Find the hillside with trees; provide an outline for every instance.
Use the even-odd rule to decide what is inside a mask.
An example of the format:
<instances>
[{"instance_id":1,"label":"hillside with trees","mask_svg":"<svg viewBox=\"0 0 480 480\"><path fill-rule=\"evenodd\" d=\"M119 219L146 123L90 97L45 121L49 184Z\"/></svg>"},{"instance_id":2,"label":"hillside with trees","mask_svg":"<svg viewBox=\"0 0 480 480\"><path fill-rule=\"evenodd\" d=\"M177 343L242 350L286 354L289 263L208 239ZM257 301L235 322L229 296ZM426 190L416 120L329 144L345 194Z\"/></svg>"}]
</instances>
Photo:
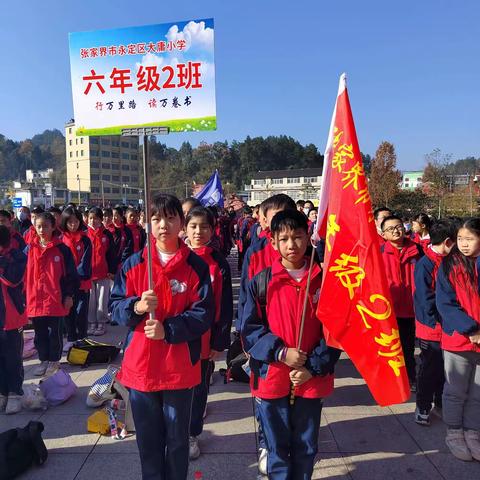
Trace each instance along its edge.
<instances>
[{"instance_id":1,"label":"hillside with trees","mask_svg":"<svg viewBox=\"0 0 480 480\"><path fill-rule=\"evenodd\" d=\"M283 136L248 137L243 141L200 143L196 148L186 141L177 149L160 142L153 136L150 142L150 151L152 190L172 193L182 197L189 191L193 183L204 183L215 169L219 170L226 193L242 190L255 172L268 170L323 167L323 156L314 144L302 145L294 137ZM451 156L436 149L425 156L424 189L412 192L399 190L401 174L398 169L394 144L382 141L373 157L362 153L365 171L369 179L369 185L374 205L387 205L407 215L410 211L426 209L437 214L460 212L466 209L470 212L477 208L477 199L480 195L478 182L473 183L473 178L480 173L480 158L470 157L453 161ZM14 141L0 134L0 178L5 182L25 179L25 169L39 170L49 168L54 170L52 180L56 187L66 187L65 138L58 129L45 131L23 141ZM468 175L472 181L463 188L453 188L452 182L455 175Z\"/></svg>"}]
</instances>

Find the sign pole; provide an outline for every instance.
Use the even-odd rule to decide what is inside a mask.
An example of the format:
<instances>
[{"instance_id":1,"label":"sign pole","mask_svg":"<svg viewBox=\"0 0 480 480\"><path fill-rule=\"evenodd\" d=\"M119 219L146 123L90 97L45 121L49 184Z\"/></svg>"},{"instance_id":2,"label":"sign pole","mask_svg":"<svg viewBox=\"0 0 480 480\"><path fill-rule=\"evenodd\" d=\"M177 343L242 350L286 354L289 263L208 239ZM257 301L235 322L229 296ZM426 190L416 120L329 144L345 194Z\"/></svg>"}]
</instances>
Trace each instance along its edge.
<instances>
[{"instance_id":1,"label":"sign pole","mask_svg":"<svg viewBox=\"0 0 480 480\"><path fill-rule=\"evenodd\" d=\"M144 128L140 128L122 129L122 136L137 136L138 138L143 137L142 147L143 153L143 167L144 195L145 225L146 239L147 261L148 285L148 290L153 290L154 286L153 278L152 257L151 244L152 240L151 235L151 223L150 188L150 181L148 155L148 135L165 135L169 133L169 127L146 127ZM150 312L149 317L150 319L154 319L154 312Z\"/></svg>"}]
</instances>

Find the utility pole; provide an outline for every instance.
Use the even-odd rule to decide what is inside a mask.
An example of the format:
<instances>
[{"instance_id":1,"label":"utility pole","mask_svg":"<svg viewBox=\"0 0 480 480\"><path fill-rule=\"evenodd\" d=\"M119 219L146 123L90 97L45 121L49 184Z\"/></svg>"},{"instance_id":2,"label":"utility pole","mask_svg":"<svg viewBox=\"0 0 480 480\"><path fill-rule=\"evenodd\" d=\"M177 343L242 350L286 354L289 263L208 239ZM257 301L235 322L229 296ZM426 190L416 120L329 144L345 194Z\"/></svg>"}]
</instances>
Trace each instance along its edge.
<instances>
[{"instance_id":1,"label":"utility pole","mask_svg":"<svg viewBox=\"0 0 480 480\"><path fill-rule=\"evenodd\" d=\"M188 196L188 183L186 180L185 185L185 198L188 198L189 194Z\"/></svg>"},{"instance_id":2,"label":"utility pole","mask_svg":"<svg viewBox=\"0 0 480 480\"><path fill-rule=\"evenodd\" d=\"M105 208L105 203L104 186L104 182L102 178L101 183L101 189L102 203L102 207Z\"/></svg>"},{"instance_id":3,"label":"utility pole","mask_svg":"<svg viewBox=\"0 0 480 480\"><path fill-rule=\"evenodd\" d=\"M473 181L470 180L470 174L468 174L468 178L470 197L470 214L473 218L473 184L472 186Z\"/></svg>"},{"instance_id":4,"label":"utility pole","mask_svg":"<svg viewBox=\"0 0 480 480\"><path fill-rule=\"evenodd\" d=\"M79 174L77 174L78 190L78 207L80 207L81 201L81 194L80 183L80 179Z\"/></svg>"}]
</instances>

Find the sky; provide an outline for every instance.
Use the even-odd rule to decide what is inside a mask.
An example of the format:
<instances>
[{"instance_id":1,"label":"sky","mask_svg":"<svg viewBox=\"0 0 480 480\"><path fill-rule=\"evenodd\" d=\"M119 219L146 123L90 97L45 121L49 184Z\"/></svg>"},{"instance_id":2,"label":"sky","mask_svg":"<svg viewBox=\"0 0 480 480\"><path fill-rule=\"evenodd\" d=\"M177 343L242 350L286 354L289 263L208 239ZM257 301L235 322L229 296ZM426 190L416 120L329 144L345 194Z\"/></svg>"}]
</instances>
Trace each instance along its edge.
<instances>
[{"instance_id":1,"label":"sky","mask_svg":"<svg viewBox=\"0 0 480 480\"><path fill-rule=\"evenodd\" d=\"M0 78L0 133L13 140L22 140L46 129L64 129L64 125L73 115L68 38L69 32L147 25L213 17L215 21L215 59L217 131L177 133L161 138L168 146L177 147L185 140L197 145L201 142L244 140L246 136L289 135L305 144L314 143L322 153L326 142L340 74L346 71L348 88L361 151L373 155L382 140L392 142L396 149L399 169L423 168L426 154L437 148L457 159L469 156L480 157L480 95L480 3L476 0L463 1L427 0L382 1L268 0L188 0L169 2L163 0L107 1L24 0L10 3L0 17L0 56L2 67Z\"/></svg>"}]
</instances>

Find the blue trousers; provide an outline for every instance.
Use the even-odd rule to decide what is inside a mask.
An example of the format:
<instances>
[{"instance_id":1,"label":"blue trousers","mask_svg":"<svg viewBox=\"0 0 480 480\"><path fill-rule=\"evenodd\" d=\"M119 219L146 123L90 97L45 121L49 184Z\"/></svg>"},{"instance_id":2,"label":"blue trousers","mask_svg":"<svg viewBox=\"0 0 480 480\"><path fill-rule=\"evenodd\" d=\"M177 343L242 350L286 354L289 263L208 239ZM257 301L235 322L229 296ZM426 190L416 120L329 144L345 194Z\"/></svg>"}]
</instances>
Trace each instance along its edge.
<instances>
[{"instance_id":1,"label":"blue trousers","mask_svg":"<svg viewBox=\"0 0 480 480\"><path fill-rule=\"evenodd\" d=\"M56 362L60 361L62 355L63 341L63 317L34 317L30 319L33 324L35 332L34 344L37 350L40 361L47 361Z\"/></svg>"},{"instance_id":2,"label":"blue trousers","mask_svg":"<svg viewBox=\"0 0 480 480\"><path fill-rule=\"evenodd\" d=\"M90 291L79 290L75 294L73 299L74 303L69 313L65 318L67 333L67 342L75 342L76 340L80 340L87 337L88 313Z\"/></svg>"},{"instance_id":3,"label":"blue trousers","mask_svg":"<svg viewBox=\"0 0 480 480\"><path fill-rule=\"evenodd\" d=\"M10 393L19 395L23 394L22 386L24 378L23 359L23 329L13 329L15 330L0 331L0 394L6 396Z\"/></svg>"},{"instance_id":4,"label":"blue trousers","mask_svg":"<svg viewBox=\"0 0 480 480\"><path fill-rule=\"evenodd\" d=\"M140 456L143 480L183 480L187 479L189 456L189 434L193 389L171 390L166 390L154 392L141 392L130 388L130 399L136 430L136 437Z\"/></svg>"},{"instance_id":5,"label":"blue trousers","mask_svg":"<svg viewBox=\"0 0 480 480\"><path fill-rule=\"evenodd\" d=\"M419 343L421 352L420 355L420 366L417 378L417 383L416 404L419 409L430 411L432 407L432 403L441 408L442 406L442 396L445 380L443 354L440 343L435 341L428 341L420 339Z\"/></svg>"},{"instance_id":6,"label":"blue trousers","mask_svg":"<svg viewBox=\"0 0 480 480\"><path fill-rule=\"evenodd\" d=\"M318 449L318 438L322 406L322 399L307 399L296 396L294 405L290 405L289 396L278 399L268 400L256 398L257 410L260 417L268 453L267 471L269 480L310 480L313 473L314 462Z\"/></svg>"},{"instance_id":7,"label":"blue trousers","mask_svg":"<svg viewBox=\"0 0 480 480\"><path fill-rule=\"evenodd\" d=\"M207 402L211 372L211 364L209 360L201 360L201 380L200 384L194 387L191 419L190 426L190 435L195 436L199 436L203 430L204 421L203 416Z\"/></svg>"}]
</instances>

